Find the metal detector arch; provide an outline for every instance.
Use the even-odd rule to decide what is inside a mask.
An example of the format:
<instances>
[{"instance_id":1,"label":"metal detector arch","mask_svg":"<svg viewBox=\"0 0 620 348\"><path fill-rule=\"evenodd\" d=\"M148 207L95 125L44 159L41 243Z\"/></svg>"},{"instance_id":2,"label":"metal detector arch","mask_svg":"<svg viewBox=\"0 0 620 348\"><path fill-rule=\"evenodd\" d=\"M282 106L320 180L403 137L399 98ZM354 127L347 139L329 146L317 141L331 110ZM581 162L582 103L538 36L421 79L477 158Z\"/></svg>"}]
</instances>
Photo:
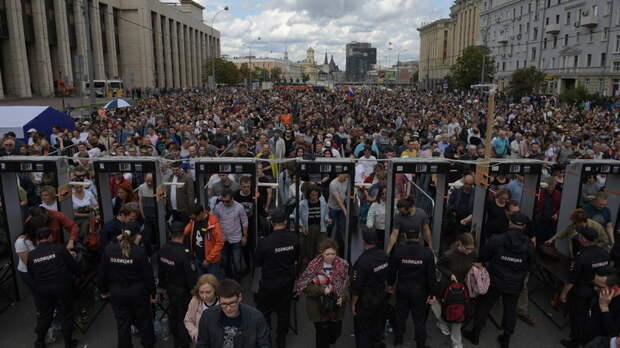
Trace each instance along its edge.
<instances>
[{"instance_id":1,"label":"metal detector arch","mask_svg":"<svg viewBox=\"0 0 620 348\"><path fill-rule=\"evenodd\" d=\"M355 161L351 159L341 158L317 158L314 160L297 160L297 173L295 185L296 208L295 219L295 232L299 234L299 207L300 199L299 195L301 182L300 177L300 173L309 174L330 174L330 183L337 175L344 174L349 174L349 184L347 198L345 203L347 210L345 228L345 236L343 236L345 242L344 249L345 258L351 262L351 251L352 235L350 231L351 215L351 204L355 202L351 198L355 193Z\"/></svg>"},{"instance_id":2,"label":"metal detector arch","mask_svg":"<svg viewBox=\"0 0 620 348\"><path fill-rule=\"evenodd\" d=\"M432 228L431 226L433 244L433 248L436 252L440 250L440 245L447 191L447 176L450 172L451 168L449 161L441 159L419 158L399 158L397 159L390 159L388 167L387 202L386 207L386 217L388 222L385 232L385 247L387 248L389 237L393 228L393 219L395 211L396 199L395 188L396 180L396 176L400 174L413 174L418 175L423 174L436 175L436 191L433 210L425 213L432 215Z\"/></svg>"},{"instance_id":3,"label":"metal detector arch","mask_svg":"<svg viewBox=\"0 0 620 348\"><path fill-rule=\"evenodd\" d=\"M96 175L96 182L101 216L103 223L113 219L112 200L109 177L115 173L141 173L145 174L152 173L155 198L156 202L156 208L159 243L160 247L166 243L165 202L162 195L160 193L163 189L163 178L160 160L150 157L104 157L98 158L94 161L94 168Z\"/></svg>"},{"instance_id":4,"label":"metal detector arch","mask_svg":"<svg viewBox=\"0 0 620 348\"><path fill-rule=\"evenodd\" d=\"M20 173L49 172L55 173L55 181L53 184L59 191L63 190L62 194L70 197L71 193L68 185L69 181L68 172L68 164L66 159L62 157L38 156L8 156L0 158L0 179L2 202L4 210L6 225L8 231L9 249L11 259L13 276L16 293L16 301L20 299L20 293L16 275L16 268L18 264L18 256L13 252L13 247L18 236L22 233L24 225L23 223L24 219L20 205L17 189L17 179L16 175ZM58 200L58 210L70 218L73 218L73 211L70 199ZM64 232L61 236L64 243Z\"/></svg>"},{"instance_id":5,"label":"metal detector arch","mask_svg":"<svg viewBox=\"0 0 620 348\"><path fill-rule=\"evenodd\" d=\"M607 175L604 191L609 194L609 198L607 206L611 210L612 225L616 227L620 202L620 161L616 160L572 160L566 168L566 173L562 193L562 198L557 226L557 231L562 231L571 223L570 218L571 213L578 207L581 196L582 184L584 176L592 174L603 174ZM556 240L556 248L565 255L569 255L569 241L562 241Z\"/></svg>"}]
</instances>

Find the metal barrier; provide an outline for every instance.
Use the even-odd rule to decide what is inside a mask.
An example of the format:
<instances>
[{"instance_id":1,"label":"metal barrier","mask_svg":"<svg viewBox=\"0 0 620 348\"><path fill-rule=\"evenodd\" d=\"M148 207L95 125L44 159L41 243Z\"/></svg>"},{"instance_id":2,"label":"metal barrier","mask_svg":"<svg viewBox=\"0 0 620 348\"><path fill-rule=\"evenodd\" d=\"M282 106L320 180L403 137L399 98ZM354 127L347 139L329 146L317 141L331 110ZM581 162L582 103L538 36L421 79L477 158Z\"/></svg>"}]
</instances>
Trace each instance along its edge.
<instances>
[{"instance_id":1,"label":"metal barrier","mask_svg":"<svg viewBox=\"0 0 620 348\"><path fill-rule=\"evenodd\" d=\"M77 153L78 153L78 144L74 144L57 150L46 155L47 156L56 156L67 157L71 157Z\"/></svg>"},{"instance_id":2,"label":"metal barrier","mask_svg":"<svg viewBox=\"0 0 620 348\"><path fill-rule=\"evenodd\" d=\"M426 212L431 216L435 210L435 202L434 198L430 195L421 187L414 181L411 181L412 187L410 195L414 196L415 206L422 209ZM433 223L432 219L430 219L429 224L432 230Z\"/></svg>"}]
</instances>

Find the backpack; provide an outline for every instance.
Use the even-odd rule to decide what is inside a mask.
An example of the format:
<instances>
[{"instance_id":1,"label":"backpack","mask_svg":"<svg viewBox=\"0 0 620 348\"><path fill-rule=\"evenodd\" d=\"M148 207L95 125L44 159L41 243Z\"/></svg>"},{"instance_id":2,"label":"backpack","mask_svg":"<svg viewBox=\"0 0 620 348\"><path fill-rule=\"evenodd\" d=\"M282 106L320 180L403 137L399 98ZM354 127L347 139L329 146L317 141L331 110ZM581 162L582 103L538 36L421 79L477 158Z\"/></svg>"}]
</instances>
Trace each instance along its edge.
<instances>
[{"instance_id":1,"label":"backpack","mask_svg":"<svg viewBox=\"0 0 620 348\"><path fill-rule=\"evenodd\" d=\"M479 268L474 266L470 270L467 275L465 280L469 293L472 298L476 297L479 295L483 295L487 293L490 286L490 276L488 272L485 267Z\"/></svg>"},{"instance_id":2,"label":"backpack","mask_svg":"<svg viewBox=\"0 0 620 348\"><path fill-rule=\"evenodd\" d=\"M442 301L442 311L441 315L443 320L447 323L464 323L468 315L470 294L464 284L457 282L453 282L446 288Z\"/></svg>"}]
</instances>

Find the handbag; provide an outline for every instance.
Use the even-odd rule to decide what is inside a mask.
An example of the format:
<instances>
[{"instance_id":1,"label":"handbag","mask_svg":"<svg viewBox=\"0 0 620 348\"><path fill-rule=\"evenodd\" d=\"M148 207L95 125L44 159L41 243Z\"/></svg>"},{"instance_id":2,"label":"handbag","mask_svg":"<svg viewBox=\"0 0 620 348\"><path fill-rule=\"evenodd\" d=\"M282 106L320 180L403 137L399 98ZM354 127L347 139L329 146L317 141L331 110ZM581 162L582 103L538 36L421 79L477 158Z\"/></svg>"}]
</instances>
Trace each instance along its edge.
<instances>
[{"instance_id":1,"label":"handbag","mask_svg":"<svg viewBox=\"0 0 620 348\"><path fill-rule=\"evenodd\" d=\"M338 307L337 304L337 298L336 296L333 292L327 295L323 294L319 297L319 310L322 315L329 315L335 313Z\"/></svg>"}]
</instances>

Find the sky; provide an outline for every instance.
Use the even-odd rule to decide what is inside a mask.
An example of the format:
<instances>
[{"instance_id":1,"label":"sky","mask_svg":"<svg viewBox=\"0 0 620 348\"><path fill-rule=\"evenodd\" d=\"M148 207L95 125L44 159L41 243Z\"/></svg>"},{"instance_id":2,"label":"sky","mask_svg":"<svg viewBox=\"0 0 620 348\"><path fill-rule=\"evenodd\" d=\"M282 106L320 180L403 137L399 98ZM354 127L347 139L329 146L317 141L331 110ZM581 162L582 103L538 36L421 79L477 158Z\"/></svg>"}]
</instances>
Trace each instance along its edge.
<instances>
[{"instance_id":1,"label":"sky","mask_svg":"<svg viewBox=\"0 0 620 348\"><path fill-rule=\"evenodd\" d=\"M307 47L314 48L316 61L321 64L326 53L332 56L341 69L345 70L345 45L351 41L370 42L377 50L377 60L380 65L395 64L399 56L401 61L419 59L419 34L416 29L424 24L449 15L449 7L454 0L195 0L207 8L204 12L205 21L209 26L214 15L227 5L231 10L220 13L215 19L214 27L221 32L221 53L233 56L247 56L251 49L251 55L260 57L283 58L285 47L288 51L290 60L297 61L305 59Z\"/></svg>"}]
</instances>

